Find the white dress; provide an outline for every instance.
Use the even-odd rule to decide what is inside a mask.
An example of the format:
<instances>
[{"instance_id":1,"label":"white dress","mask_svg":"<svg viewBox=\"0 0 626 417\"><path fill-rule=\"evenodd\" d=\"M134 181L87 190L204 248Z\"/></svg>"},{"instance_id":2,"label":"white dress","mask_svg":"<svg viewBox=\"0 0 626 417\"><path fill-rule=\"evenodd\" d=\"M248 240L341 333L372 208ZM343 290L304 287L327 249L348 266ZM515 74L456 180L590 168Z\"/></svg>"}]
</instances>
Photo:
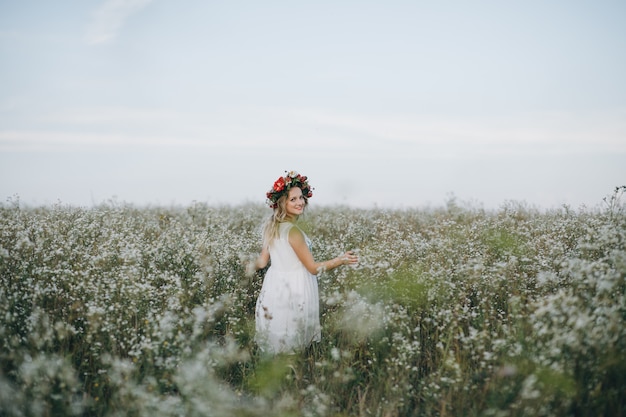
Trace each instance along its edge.
<instances>
[{"instance_id":1,"label":"white dress","mask_svg":"<svg viewBox=\"0 0 626 417\"><path fill-rule=\"evenodd\" d=\"M289 353L307 348L313 341L320 342L321 334L319 318L319 298L317 277L309 272L299 259L288 241L289 230L295 225L289 222L284 222L279 225L279 236L270 244L269 249L271 264L266 273L256 306L256 332L255 339L260 348L264 352L272 354L281 353ZM307 244L310 248L310 239L303 233Z\"/></svg>"}]
</instances>

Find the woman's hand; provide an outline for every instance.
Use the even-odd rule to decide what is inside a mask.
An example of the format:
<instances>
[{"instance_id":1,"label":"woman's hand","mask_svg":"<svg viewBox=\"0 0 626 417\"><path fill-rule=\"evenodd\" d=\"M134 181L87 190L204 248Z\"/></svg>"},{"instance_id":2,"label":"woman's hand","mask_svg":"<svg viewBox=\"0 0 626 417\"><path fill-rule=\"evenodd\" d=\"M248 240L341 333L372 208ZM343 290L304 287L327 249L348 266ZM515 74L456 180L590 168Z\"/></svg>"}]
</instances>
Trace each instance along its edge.
<instances>
[{"instance_id":1,"label":"woman's hand","mask_svg":"<svg viewBox=\"0 0 626 417\"><path fill-rule=\"evenodd\" d=\"M353 265L358 264L359 259L357 254L353 251L347 251L341 256L339 258L341 262L341 265Z\"/></svg>"}]
</instances>

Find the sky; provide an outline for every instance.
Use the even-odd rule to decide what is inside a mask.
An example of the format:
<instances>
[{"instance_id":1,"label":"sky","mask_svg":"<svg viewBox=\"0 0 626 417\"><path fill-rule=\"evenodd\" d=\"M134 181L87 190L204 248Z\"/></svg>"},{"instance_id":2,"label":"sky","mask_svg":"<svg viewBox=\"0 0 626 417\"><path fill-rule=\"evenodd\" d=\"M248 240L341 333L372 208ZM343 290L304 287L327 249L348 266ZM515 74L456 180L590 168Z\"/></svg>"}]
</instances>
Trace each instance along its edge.
<instances>
[{"instance_id":1,"label":"sky","mask_svg":"<svg viewBox=\"0 0 626 417\"><path fill-rule=\"evenodd\" d=\"M622 0L482 1L359 1L59 0L0 0L0 200L33 205L61 204L90 206L112 201L151 206L187 205L196 202L215 204L263 203L267 191L278 177L291 169L308 176L314 191L310 204L401 208L442 206L451 200L491 209L517 201L537 208L596 207L617 187L626 183L626 3Z\"/></svg>"}]
</instances>

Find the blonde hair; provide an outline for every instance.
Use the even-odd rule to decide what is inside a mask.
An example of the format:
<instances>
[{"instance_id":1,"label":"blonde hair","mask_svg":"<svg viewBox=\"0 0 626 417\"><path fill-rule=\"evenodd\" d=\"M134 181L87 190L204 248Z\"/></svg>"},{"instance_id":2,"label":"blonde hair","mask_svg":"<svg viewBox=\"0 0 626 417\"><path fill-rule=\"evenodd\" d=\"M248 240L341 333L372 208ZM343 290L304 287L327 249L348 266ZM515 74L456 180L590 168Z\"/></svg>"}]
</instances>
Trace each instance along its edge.
<instances>
[{"instance_id":1,"label":"blonde hair","mask_svg":"<svg viewBox=\"0 0 626 417\"><path fill-rule=\"evenodd\" d=\"M287 217L287 208L286 210L288 195L284 194L276 201L276 205L271 216L267 220L263 228L263 247L268 248L272 241L279 237L279 227L280 223L284 222ZM305 209L308 204L308 200L305 196Z\"/></svg>"}]
</instances>

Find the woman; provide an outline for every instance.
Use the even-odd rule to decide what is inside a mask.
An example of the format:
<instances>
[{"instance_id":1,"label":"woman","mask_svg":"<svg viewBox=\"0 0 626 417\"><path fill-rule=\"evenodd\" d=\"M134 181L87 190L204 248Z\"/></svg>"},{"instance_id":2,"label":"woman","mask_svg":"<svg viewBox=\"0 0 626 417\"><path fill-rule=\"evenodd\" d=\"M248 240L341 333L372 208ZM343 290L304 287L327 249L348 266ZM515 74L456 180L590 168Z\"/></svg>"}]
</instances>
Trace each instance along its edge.
<instances>
[{"instance_id":1,"label":"woman","mask_svg":"<svg viewBox=\"0 0 626 417\"><path fill-rule=\"evenodd\" d=\"M295 224L307 205L312 193L307 177L292 171L277 180L271 190L267 192L267 202L274 212L264 228L262 252L252 266L255 270L264 268L271 259L271 265L266 274L256 306L256 341L262 351L272 354L279 353L288 353L305 349L314 341L319 342L321 337L320 333L318 284L316 275L343 265L349 265L358 263L358 257L351 251L345 252L342 256L322 262L315 262L310 249L310 240Z\"/></svg>"}]
</instances>

